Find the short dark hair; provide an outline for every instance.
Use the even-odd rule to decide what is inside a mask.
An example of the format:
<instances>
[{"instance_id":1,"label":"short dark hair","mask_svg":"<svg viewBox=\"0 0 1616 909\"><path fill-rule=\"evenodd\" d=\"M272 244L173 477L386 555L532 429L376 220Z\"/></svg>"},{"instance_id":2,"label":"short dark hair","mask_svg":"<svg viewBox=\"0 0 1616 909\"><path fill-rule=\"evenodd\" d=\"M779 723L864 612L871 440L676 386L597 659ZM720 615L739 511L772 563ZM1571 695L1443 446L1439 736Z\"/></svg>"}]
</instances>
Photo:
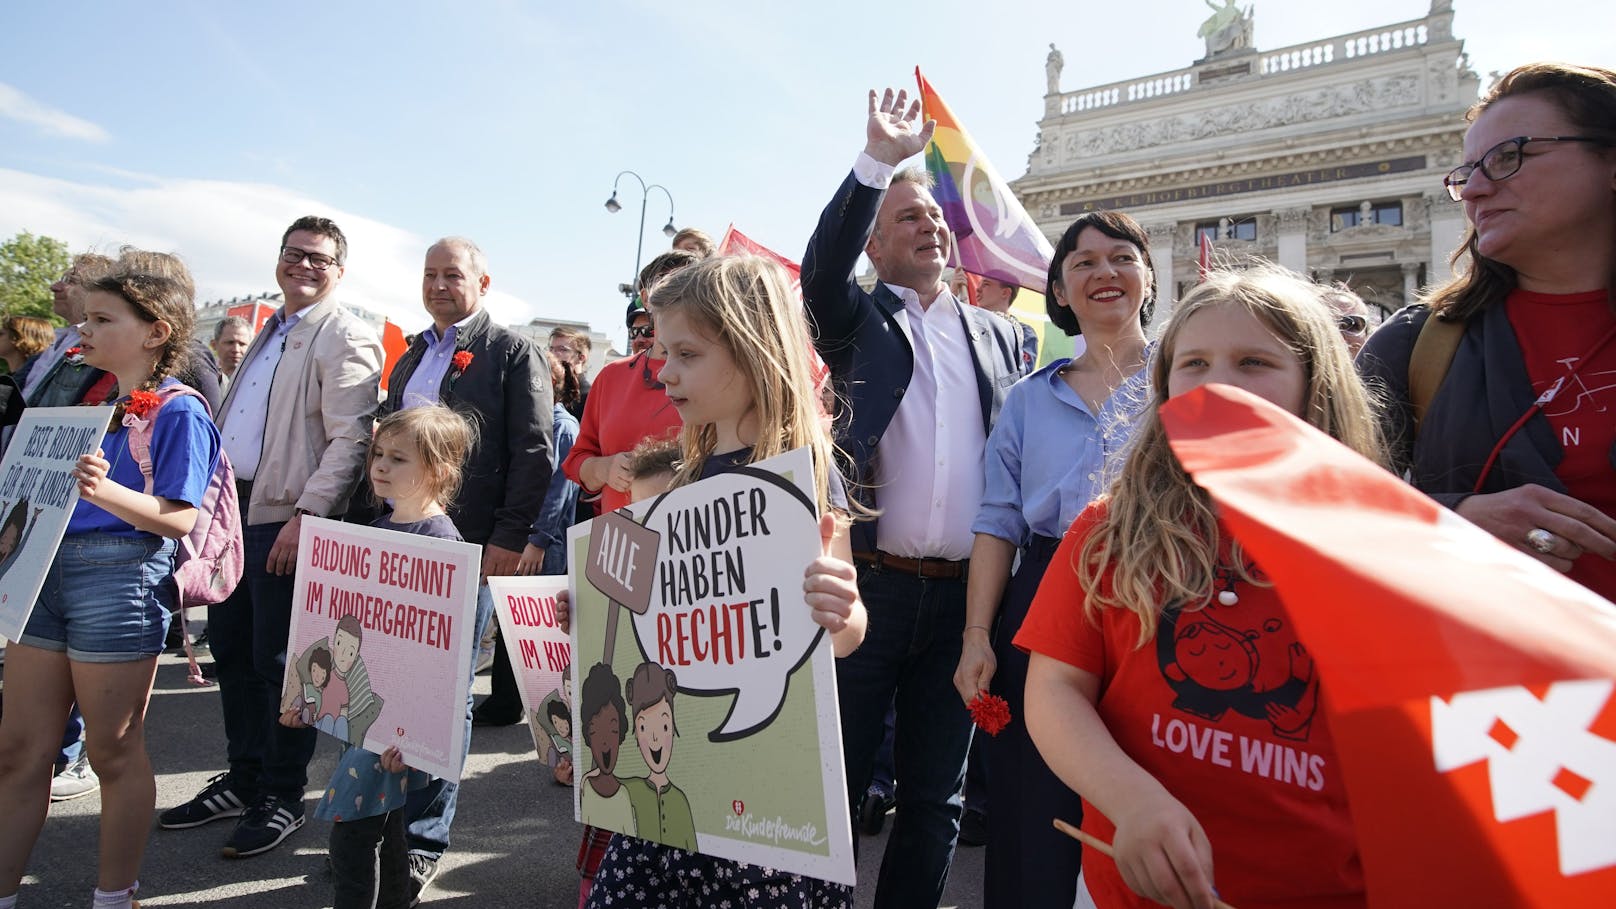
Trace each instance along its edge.
<instances>
[{"instance_id":1,"label":"short dark hair","mask_svg":"<svg viewBox=\"0 0 1616 909\"><path fill-rule=\"evenodd\" d=\"M1056 300L1054 289L1061 282L1062 266L1067 256L1075 250L1080 234L1086 229L1092 227L1109 237L1131 243L1140 250L1145 267L1151 268L1151 279L1148 296L1140 310L1141 325L1148 325L1153 314L1157 297L1157 285L1155 272L1151 265L1151 255L1148 235L1142 226L1127 214L1115 211L1096 211L1083 214L1067 228L1056 245L1049 267L1045 293L1046 311L1051 322L1069 336L1081 335L1081 327L1073 311Z\"/></svg>"},{"instance_id":2,"label":"short dark hair","mask_svg":"<svg viewBox=\"0 0 1616 909\"><path fill-rule=\"evenodd\" d=\"M339 266L345 264L348 248L347 242L344 234L334 221L320 216L306 215L295 220L283 234L281 246L285 247L292 232L305 231L331 239L336 247L334 259Z\"/></svg>"},{"instance_id":3,"label":"short dark hair","mask_svg":"<svg viewBox=\"0 0 1616 909\"><path fill-rule=\"evenodd\" d=\"M597 663L590 670L583 683L581 695L581 717L585 725L608 706L617 710L620 720L620 741L626 740L629 723L627 708L621 690L621 684L608 663Z\"/></svg>"},{"instance_id":4,"label":"short dark hair","mask_svg":"<svg viewBox=\"0 0 1616 909\"><path fill-rule=\"evenodd\" d=\"M669 250L658 255L640 271L637 289L643 306L648 291L661 279L673 272L701 261L701 257L684 250Z\"/></svg>"}]
</instances>

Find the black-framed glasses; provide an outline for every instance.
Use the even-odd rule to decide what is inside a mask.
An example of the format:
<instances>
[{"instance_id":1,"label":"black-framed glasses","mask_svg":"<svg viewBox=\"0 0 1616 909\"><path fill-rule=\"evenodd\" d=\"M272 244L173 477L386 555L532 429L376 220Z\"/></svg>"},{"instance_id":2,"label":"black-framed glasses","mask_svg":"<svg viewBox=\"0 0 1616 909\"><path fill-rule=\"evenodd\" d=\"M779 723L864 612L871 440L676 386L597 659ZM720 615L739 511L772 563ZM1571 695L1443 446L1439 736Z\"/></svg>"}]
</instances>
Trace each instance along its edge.
<instances>
[{"instance_id":1,"label":"black-framed glasses","mask_svg":"<svg viewBox=\"0 0 1616 909\"><path fill-rule=\"evenodd\" d=\"M1346 334L1357 335L1364 333L1369 325L1366 317L1360 315L1351 314L1336 317L1339 330Z\"/></svg>"},{"instance_id":2,"label":"black-framed glasses","mask_svg":"<svg viewBox=\"0 0 1616 909\"><path fill-rule=\"evenodd\" d=\"M338 262L332 257L291 246L283 245L280 249L280 261L289 265L297 265L307 260L308 266L317 271L325 271Z\"/></svg>"},{"instance_id":3,"label":"black-framed glasses","mask_svg":"<svg viewBox=\"0 0 1616 909\"><path fill-rule=\"evenodd\" d=\"M1526 144L1534 142L1579 142L1605 144L1605 140L1586 136L1563 136L1541 137L1517 136L1503 141L1489 149L1475 162L1460 165L1447 174L1443 182L1452 200L1462 202L1462 191L1474 171L1478 169L1491 181L1501 181L1512 176L1520 170L1524 159L1523 150Z\"/></svg>"},{"instance_id":4,"label":"black-framed glasses","mask_svg":"<svg viewBox=\"0 0 1616 909\"><path fill-rule=\"evenodd\" d=\"M628 336L632 339L649 339L654 337L654 327L650 325L634 326L628 329Z\"/></svg>"}]
</instances>

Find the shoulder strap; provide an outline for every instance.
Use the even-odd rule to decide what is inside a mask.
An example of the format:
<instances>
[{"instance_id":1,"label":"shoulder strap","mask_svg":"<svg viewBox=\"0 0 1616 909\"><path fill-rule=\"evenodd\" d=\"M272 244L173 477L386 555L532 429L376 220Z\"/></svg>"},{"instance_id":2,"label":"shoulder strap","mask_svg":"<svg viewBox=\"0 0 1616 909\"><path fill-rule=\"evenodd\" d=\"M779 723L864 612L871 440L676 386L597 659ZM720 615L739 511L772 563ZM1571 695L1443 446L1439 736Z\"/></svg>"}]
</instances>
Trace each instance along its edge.
<instances>
[{"instance_id":1,"label":"shoulder strap","mask_svg":"<svg viewBox=\"0 0 1616 909\"><path fill-rule=\"evenodd\" d=\"M1443 320L1433 310L1420 329L1410 356L1408 381L1416 437L1425 414L1450 367L1466 327L1466 322Z\"/></svg>"},{"instance_id":2,"label":"shoulder strap","mask_svg":"<svg viewBox=\"0 0 1616 909\"><path fill-rule=\"evenodd\" d=\"M135 458L144 479L144 492L149 495L152 491L154 483L153 468L150 455L150 442L157 418L163 407L172 399L187 395L196 397L200 401L205 412L210 412L206 400L198 391L182 383L172 383L158 389L159 404L150 414L149 419L132 424L126 441L131 456Z\"/></svg>"}]
</instances>

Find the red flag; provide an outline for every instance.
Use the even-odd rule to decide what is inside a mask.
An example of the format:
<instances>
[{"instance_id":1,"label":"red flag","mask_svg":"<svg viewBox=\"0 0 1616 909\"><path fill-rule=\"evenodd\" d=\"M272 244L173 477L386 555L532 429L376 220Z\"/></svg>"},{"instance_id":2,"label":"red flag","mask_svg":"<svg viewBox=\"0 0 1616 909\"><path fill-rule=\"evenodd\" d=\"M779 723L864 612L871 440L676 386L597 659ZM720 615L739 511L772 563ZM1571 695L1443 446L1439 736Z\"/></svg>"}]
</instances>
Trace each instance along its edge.
<instances>
[{"instance_id":1,"label":"red flag","mask_svg":"<svg viewBox=\"0 0 1616 909\"><path fill-rule=\"evenodd\" d=\"M246 319L251 325L252 333L256 335L268 318L274 314L275 308L265 303L259 302L251 302L230 307L227 310L227 316L236 316Z\"/></svg>"},{"instance_id":2,"label":"red flag","mask_svg":"<svg viewBox=\"0 0 1616 909\"><path fill-rule=\"evenodd\" d=\"M400 357L409 348L403 330L390 320L386 320L383 327L382 340L385 361L382 369L380 386L382 391L386 391L388 387L388 380L394 366Z\"/></svg>"},{"instance_id":3,"label":"red flag","mask_svg":"<svg viewBox=\"0 0 1616 909\"><path fill-rule=\"evenodd\" d=\"M1212 245L1209 233L1203 231L1198 234L1198 245L1199 249L1198 264L1199 280L1204 282L1212 267Z\"/></svg>"},{"instance_id":4,"label":"red flag","mask_svg":"<svg viewBox=\"0 0 1616 909\"><path fill-rule=\"evenodd\" d=\"M1211 385L1174 399L1160 411L1174 451L1185 468L1219 503L1222 519L1275 583L1300 636L1319 669L1374 907L1485 906L1604 907L1616 890L1616 607L1460 518L1296 418L1238 389Z\"/></svg>"}]
</instances>

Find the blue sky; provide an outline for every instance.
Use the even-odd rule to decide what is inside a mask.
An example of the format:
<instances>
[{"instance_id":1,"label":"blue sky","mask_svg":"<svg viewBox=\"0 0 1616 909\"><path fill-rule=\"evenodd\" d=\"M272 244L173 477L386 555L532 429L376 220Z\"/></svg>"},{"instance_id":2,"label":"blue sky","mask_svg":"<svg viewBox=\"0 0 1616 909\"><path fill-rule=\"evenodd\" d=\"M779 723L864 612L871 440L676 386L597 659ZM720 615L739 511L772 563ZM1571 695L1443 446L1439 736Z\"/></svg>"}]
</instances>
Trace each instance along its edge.
<instances>
[{"instance_id":1,"label":"blue sky","mask_svg":"<svg viewBox=\"0 0 1616 909\"><path fill-rule=\"evenodd\" d=\"M411 327L421 322L418 269L426 244L444 234L470 235L488 252L496 295L489 306L507 322L539 315L587 320L621 341L623 298L614 290L633 270L640 192L626 177L615 216L602 207L618 171L630 168L671 191L674 223L720 234L728 222L793 259L799 257L820 210L862 146L866 89L890 84L911 88L918 64L1008 180L1023 174L1042 111L1047 44L1063 51L1065 91L1184 67L1204 52L1195 28L1210 12L1200 0L1138 0L1107 4L1014 2L621 3L563 4L505 1L289 4L150 2L7 3L0 17L0 238L24 229L58 236L77 249L138 245L178 252L192 265L202 299L273 290L273 255L282 227L300 213L325 213L341 222L353 243L345 292ZM1543 57L1610 64L1616 42L1565 1L1455 0L1455 27L1481 74ZM1424 16L1429 0L1268 1L1256 9L1256 43L1264 50ZM654 192L646 218L645 258L666 247L667 199Z\"/></svg>"}]
</instances>

